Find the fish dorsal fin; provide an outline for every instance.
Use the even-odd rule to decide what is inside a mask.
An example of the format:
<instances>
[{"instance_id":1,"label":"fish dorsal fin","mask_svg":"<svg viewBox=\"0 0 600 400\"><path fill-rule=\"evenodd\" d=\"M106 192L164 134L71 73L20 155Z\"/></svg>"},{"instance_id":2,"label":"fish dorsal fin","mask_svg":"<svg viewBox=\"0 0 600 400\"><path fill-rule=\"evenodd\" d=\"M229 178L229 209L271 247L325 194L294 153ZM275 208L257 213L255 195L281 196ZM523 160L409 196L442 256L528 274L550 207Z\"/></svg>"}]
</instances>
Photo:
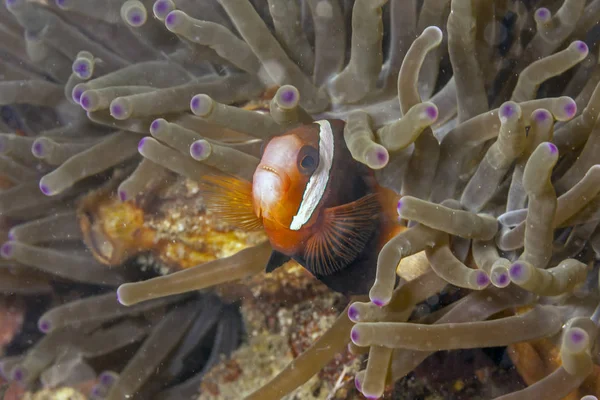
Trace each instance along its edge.
<instances>
[{"instance_id":1,"label":"fish dorsal fin","mask_svg":"<svg viewBox=\"0 0 600 400\"><path fill-rule=\"evenodd\" d=\"M291 257L279 252L275 250L273 250L271 254L268 262L266 268L266 272L268 272L269 273L282 266L286 263L291 260Z\"/></svg>"},{"instance_id":2,"label":"fish dorsal fin","mask_svg":"<svg viewBox=\"0 0 600 400\"><path fill-rule=\"evenodd\" d=\"M200 183L200 189L205 200L206 207L219 218L225 222L248 231L256 230L262 227L262 221L254 214L252 195L252 183L234 177L224 176L209 175L203 177Z\"/></svg>"},{"instance_id":3,"label":"fish dorsal fin","mask_svg":"<svg viewBox=\"0 0 600 400\"><path fill-rule=\"evenodd\" d=\"M362 197L354 202L324 210L324 221L319 230L307 241L304 253L305 265L310 271L317 275L330 275L342 269L352 262L364 248L377 226L376 220L381 210L377 195L373 194Z\"/></svg>"}]
</instances>

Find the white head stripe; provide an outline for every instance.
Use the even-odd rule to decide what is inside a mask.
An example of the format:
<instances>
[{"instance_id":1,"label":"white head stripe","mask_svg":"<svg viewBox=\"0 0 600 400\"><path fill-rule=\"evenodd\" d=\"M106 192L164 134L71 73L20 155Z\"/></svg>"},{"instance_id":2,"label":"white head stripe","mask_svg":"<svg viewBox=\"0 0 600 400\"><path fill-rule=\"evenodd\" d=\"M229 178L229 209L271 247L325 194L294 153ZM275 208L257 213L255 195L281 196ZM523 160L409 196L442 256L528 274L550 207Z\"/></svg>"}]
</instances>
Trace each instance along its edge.
<instances>
[{"instance_id":1,"label":"white head stripe","mask_svg":"<svg viewBox=\"0 0 600 400\"><path fill-rule=\"evenodd\" d=\"M315 122L320 125L319 140L319 162L317 167L311 176L306 186L300 206L290 225L290 230L299 230L311 217L323 197L328 182L334 154L334 137L330 123L325 120Z\"/></svg>"}]
</instances>

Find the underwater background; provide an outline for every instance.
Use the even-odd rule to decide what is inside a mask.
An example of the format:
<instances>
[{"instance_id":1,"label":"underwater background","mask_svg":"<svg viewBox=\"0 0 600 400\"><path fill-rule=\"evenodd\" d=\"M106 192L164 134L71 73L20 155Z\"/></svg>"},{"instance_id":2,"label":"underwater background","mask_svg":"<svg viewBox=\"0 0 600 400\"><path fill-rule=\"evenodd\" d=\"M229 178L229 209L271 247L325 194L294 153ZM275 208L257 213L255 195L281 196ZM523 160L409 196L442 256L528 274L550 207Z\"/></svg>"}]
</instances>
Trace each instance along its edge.
<instances>
[{"instance_id":1,"label":"underwater background","mask_svg":"<svg viewBox=\"0 0 600 400\"><path fill-rule=\"evenodd\" d=\"M0 7L0 171L0 395L5 399L412 399L593 400L600 396L599 292L600 220L600 0L5 0ZM295 219L274 229L270 221L281 222L292 210Z\"/></svg>"}]
</instances>

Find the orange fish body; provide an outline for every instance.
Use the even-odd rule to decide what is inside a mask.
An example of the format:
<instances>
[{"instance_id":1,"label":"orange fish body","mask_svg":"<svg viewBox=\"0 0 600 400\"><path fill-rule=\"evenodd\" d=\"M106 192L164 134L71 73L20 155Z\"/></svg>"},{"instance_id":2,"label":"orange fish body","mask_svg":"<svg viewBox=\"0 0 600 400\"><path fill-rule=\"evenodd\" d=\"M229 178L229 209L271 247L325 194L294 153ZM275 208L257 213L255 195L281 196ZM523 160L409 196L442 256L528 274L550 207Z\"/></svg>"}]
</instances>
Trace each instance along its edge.
<instances>
[{"instance_id":1,"label":"orange fish body","mask_svg":"<svg viewBox=\"0 0 600 400\"><path fill-rule=\"evenodd\" d=\"M215 177L207 179L214 211L221 214L224 219L248 229L263 227L274 250L267 266L268 273L292 258L335 291L351 295L367 293L374 281L378 253L385 242L401 228L397 223L396 205L399 198L394 192L378 186L371 169L353 159L343 139L344 122L339 120L324 120L295 128L279 136L274 137L265 145L261 160L251 183L232 178Z\"/></svg>"}]
</instances>

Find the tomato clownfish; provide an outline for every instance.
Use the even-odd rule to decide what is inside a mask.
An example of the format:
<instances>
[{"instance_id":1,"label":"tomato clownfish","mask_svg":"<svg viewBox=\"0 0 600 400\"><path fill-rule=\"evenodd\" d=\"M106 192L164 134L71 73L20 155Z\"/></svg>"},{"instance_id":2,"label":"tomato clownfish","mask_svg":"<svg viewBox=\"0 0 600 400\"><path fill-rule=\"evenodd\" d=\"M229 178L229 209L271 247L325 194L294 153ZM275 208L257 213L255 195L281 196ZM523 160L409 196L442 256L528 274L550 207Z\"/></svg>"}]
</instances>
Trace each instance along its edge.
<instances>
[{"instance_id":1,"label":"tomato clownfish","mask_svg":"<svg viewBox=\"0 0 600 400\"><path fill-rule=\"evenodd\" d=\"M323 120L295 128L266 142L260 162L254 174L252 183L232 177L215 176L205 177L203 188L208 208L228 222L248 230L264 228L273 248L266 270L270 272L292 259L296 261L333 290L350 295L367 294L375 278L378 251L401 228L397 223L396 203L400 197L393 192L377 185L373 172L366 166L353 159L343 138L344 122L339 120Z\"/></svg>"}]
</instances>

